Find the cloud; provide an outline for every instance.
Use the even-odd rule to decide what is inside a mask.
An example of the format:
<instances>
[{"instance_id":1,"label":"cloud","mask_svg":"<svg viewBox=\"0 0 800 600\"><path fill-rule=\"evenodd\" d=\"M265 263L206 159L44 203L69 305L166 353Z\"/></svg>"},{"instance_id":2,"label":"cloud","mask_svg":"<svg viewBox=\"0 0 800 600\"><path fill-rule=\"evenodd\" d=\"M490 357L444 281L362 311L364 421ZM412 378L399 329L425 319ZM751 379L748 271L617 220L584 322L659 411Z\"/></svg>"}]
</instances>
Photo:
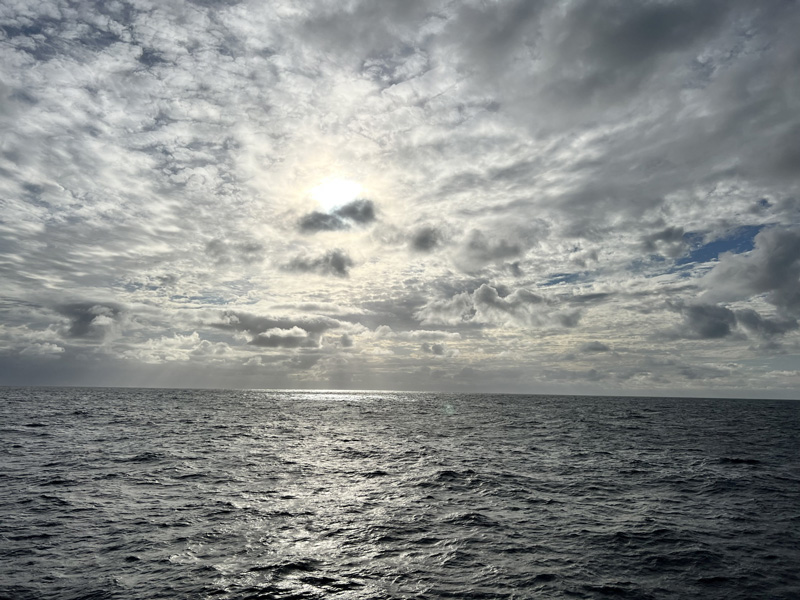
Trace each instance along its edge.
<instances>
[{"instance_id":1,"label":"cloud","mask_svg":"<svg viewBox=\"0 0 800 600\"><path fill-rule=\"evenodd\" d=\"M673 307L683 316L684 322L680 333L686 337L701 339L718 339L730 335L736 324L736 318L734 312L723 306L704 304L696 304L686 305L678 303Z\"/></svg>"},{"instance_id":2,"label":"cloud","mask_svg":"<svg viewBox=\"0 0 800 600\"><path fill-rule=\"evenodd\" d=\"M116 304L82 302L57 305L54 310L69 320L69 325L63 332L65 339L79 339L102 340L114 334L120 324L123 313L122 307Z\"/></svg>"},{"instance_id":3,"label":"cloud","mask_svg":"<svg viewBox=\"0 0 800 600\"><path fill-rule=\"evenodd\" d=\"M314 335L296 326L290 329L285 329L275 328L256 334L249 342L249 344L260 347L277 348L286 348L317 347L319 343L319 337Z\"/></svg>"},{"instance_id":4,"label":"cloud","mask_svg":"<svg viewBox=\"0 0 800 600\"><path fill-rule=\"evenodd\" d=\"M684 238L684 231L682 227L668 227L660 231L642 237L643 249L647 252L658 252L671 258L675 258L684 254L688 248Z\"/></svg>"},{"instance_id":5,"label":"cloud","mask_svg":"<svg viewBox=\"0 0 800 600\"><path fill-rule=\"evenodd\" d=\"M421 252L430 252L441 244L441 232L436 228L429 226L425 226L415 231L410 238L410 246L413 250Z\"/></svg>"},{"instance_id":6,"label":"cloud","mask_svg":"<svg viewBox=\"0 0 800 600\"><path fill-rule=\"evenodd\" d=\"M332 318L319 316L310 317L306 316L267 316L237 311L225 311L218 320L212 321L212 326L219 329L244 333L248 345L265 348L316 348L320 346L322 339L322 335L329 331L341 328L344 324Z\"/></svg>"},{"instance_id":7,"label":"cloud","mask_svg":"<svg viewBox=\"0 0 800 600\"><path fill-rule=\"evenodd\" d=\"M355 263L345 252L339 249L335 249L325 253L324 255L315 257L296 257L283 267L287 270L299 272L310 272L322 275L331 275L339 277L347 277L349 274L349 270Z\"/></svg>"},{"instance_id":8,"label":"cloud","mask_svg":"<svg viewBox=\"0 0 800 600\"><path fill-rule=\"evenodd\" d=\"M298 328L310 333L319 334L343 326L340 321L328 317L316 316L265 316L239 311L223 311L219 318L210 324L216 328L233 331L245 332L252 335L264 333L270 330L292 330Z\"/></svg>"},{"instance_id":9,"label":"cloud","mask_svg":"<svg viewBox=\"0 0 800 600\"><path fill-rule=\"evenodd\" d=\"M505 296L501 296L498 288L484 283L471 294L463 292L448 299L435 299L428 302L416 312L416 317L423 324L456 325L460 323L469 322L485 325L527 329L554 326L560 326L570 328L577 326L582 316L581 310L561 307L559 300L540 295L523 288L519 288L513 291L505 290Z\"/></svg>"},{"instance_id":10,"label":"cloud","mask_svg":"<svg viewBox=\"0 0 800 600\"><path fill-rule=\"evenodd\" d=\"M218 239L213 239L207 243L205 248L206 254L212 258L219 265L223 265L234 263L252 264L263 260L265 248L261 243L254 241L246 241L228 242Z\"/></svg>"},{"instance_id":11,"label":"cloud","mask_svg":"<svg viewBox=\"0 0 800 600\"><path fill-rule=\"evenodd\" d=\"M425 342L419 347L423 352L438 357L455 357L459 355L459 351L456 349L449 349L444 343L433 343Z\"/></svg>"},{"instance_id":12,"label":"cloud","mask_svg":"<svg viewBox=\"0 0 800 600\"><path fill-rule=\"evenodd\" d=\"M437 299L427 302L423 307L416 311L415 316L423 325L441 324L442 325L457 325L464 322L472 320L476 312L470 295L464 292L456 295L448 299Z\"/></svg>"},{"instance_id":13,"label":"cloud","mask_svg":"<svg viewBox=\"0 0 800 600\"><path fill-rule=\"evenodd\" d=\"M748 330L764 337L768 337L785 334L798 328L798 324L797 320L793 318L775 319L762 317L759 313L751 309L735 310L736 323Z\"/></svg>"},{"instance_id":14,"label":"cloud","mask_svg":"<svg viewBox=\"0 0 800 600\"><path fill-rule=\"evenodd\" d=\"M56 356L64 352L64 348L52 343L34 343L23 348L20 352L21 355L26 356L41 356L45 357L50 356Z\"/></svg>"},{"instance_id":15,"label":"cloud","mask_svg":"<svg viewBox=\"0 0 800 600\"><path fill-rule=\"evenodd\" d=\"M524 250L519 243L515 243L503 238L499 239L488 238L485 233L474 228L467 235L464 241L458 248L454 257L454 261L459 268L466 272L476 271L488 264L519 256Z\"/></svg>"},{"instance_id":16,"label":"cloud","mask_svg":"<svg viewBox=\"0 0 800 600\"><path fill-rule=\"evenodd\" d=\"M588 353L604 353L610 351L610 347L602 342L597 341L593 341L585 344L581 348L581 352Z\"/></svg>"},{"instance_id":17,"label":"cloud","mask_svg":"<svg viewBox=\"0 0 800 600\"><path fill-rule=\"evenodd\" d=\"M732 301L746 299L759 294L765 294L768 302L790 315L800 315L800 230L777 227L763 230L755 236L754 242L755 246L754 250L746 254L738 254L726 253L721 256L719 262L702 281L706 291L703 297L713 301Z\"/></svg>"},{"instance_id":18,"label":"cloud","mask_svg":"<svg viewBox=\"0 0 800 600\"><path fill-rule=\"evenodd\" d=\"M446 348L444 344L430 344L426 342L421 345L421 349L425 352L431 353L438 356L444 356Z\"/></svg>"},{"instance_id":19,"label":"cloud","mask_svg":"<svg viewBox=\"0 0 800 600\"><path fill-rule=\"evenodd\" d=\"M382 325L375 329L374 336L378 339L394 339L402 341L447 341L460 340L462 336L458 332L435 330L418 330L395 332L390 326Z\"/></svg>"},{"instance_id":20,"label":"cloud","mask_svg":"<svg viewBox=\"0 0 800 600\"><path fill-rule=\"evenodd\" d=\"M299 229L304 232L309 233L324 231L332 231L349 229L354 225L361 225L370 223L376 220L374 203L370 200L364 199L357 199L327 213L315 211L304 215L299 222Z\"/></svg>"},{"instance_id":21,"label":"cloud","mask_svg":"<svg viewBox=\"0 0 800 600\"><path fill-rule=\"evenodd\" d=\"M796 396L795 355L800 347L800 173L799 168L800 13L795 2L652 1L462 2L431 1L326 3L167 2L149 6L132 3L53 0L46 2L12 1L0 15L0 130L4 131L0 160L0 363L0 381L249 386L344 386L453 389L492 387L518 391ZM364 197L328 208L330 197L309 208L321 184L342 180Z\"/></svg>"}]
</instances>

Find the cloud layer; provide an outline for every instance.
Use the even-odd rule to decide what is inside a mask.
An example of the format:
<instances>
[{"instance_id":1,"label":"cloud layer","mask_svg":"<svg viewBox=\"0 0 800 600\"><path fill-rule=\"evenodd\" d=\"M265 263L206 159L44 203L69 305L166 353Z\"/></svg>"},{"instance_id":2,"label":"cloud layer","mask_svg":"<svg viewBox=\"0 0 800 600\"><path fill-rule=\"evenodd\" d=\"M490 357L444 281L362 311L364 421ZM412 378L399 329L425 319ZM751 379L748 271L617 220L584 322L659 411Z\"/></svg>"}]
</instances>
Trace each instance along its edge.
<instances>
[{"instance_id":1,"label":"cloud layer","mask_svg":"<svg viewBox=\"0 0 800 600\"><path fill-rule=\"evenodd\" d=\"M679 1L350 2L86 2L10 0L0 7L0 305L0 383L470 389L530 392L797 396L800 383L800 63L800 6L795 2ZM343 198L320 197L322 183L341 181L359 194Z\"/></svg>"}]
</instances>

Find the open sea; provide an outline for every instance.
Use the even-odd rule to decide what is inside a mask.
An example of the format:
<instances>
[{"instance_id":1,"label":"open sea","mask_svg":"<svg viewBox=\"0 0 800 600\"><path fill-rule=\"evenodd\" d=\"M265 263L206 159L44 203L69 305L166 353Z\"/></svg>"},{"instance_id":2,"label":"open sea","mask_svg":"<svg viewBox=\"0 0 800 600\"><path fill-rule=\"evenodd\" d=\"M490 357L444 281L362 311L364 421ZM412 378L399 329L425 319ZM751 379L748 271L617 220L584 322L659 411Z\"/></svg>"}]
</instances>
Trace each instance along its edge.
<instances>
[{"instance_id":1,"label":"open sea","mask_svg":"<svg viewBox=\"0 0 800 600\"><path fill-rule=\"evenodd\" d=\"M0 599L322 599L477 598L800 599L800 402L774 401L392 393L0 388Z\"/></svg>"}]
</instances>

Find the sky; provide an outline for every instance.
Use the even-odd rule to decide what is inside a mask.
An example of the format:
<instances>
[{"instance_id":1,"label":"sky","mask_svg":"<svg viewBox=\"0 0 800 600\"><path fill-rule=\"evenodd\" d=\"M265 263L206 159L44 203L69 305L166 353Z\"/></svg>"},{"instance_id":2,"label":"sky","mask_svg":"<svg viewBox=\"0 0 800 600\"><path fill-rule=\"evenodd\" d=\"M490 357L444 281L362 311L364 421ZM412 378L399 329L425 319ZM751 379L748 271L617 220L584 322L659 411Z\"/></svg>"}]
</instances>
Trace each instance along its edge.
<instances>
[{"instance_id":1,"label":"sky","mask_svg":"<svg viewBox=\"0 0 800 600\"><path fill-rule=\"evenodd\" d=\"M105 385L179 387L438 390L586 394L800 397L800 5L794 1L461 1L5 0L0 6L0 385Z\"/></svg>"}]
</instances>

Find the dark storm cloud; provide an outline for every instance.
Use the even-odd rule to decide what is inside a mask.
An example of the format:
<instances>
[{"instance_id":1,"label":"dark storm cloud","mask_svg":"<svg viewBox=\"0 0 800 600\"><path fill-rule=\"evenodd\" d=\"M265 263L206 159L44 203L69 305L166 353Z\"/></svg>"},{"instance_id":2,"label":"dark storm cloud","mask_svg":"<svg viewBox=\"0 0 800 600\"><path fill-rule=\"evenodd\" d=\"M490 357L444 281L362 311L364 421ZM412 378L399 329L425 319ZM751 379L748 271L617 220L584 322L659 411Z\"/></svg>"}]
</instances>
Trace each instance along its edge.
<instances>
[{"instance_id":1,"label":"dark storm cloud","mask_svg":"<svg viewBox=\"0 0 800 600\"><path fill-rule=\"evenodd\" d=\"M58 305L54 309L61 315L69 319L70 324L64 332L64 338L103 339L118 322L123 311L122 307L116 304L84 302Z\"/></svg>"},{"instance_id":2,"label":"dark storm cloud","mask_svg":"<svg viewBox=\"0 0 800 600\"><path fill-rule=\"evenodd\" d=\"M345 252L339 249L335 249L325 253L324 255L315 257L297 257L284 266L285 270L300 272L309 272L321 275L331 275L339 277L347 277L349 274L349 270L355 263Z\"/></svg>"},{"instance_id":3,"label":"dark storm cloud","mask_svg":"<svg viewBox=\"0 0 800 600\"><path fill-rule=\"evenodd\" d=\"M373 222L376 218L374 203L370 200L364 199L357 199L328 213L315 211L302 216L299 222L299 229L304 232L309 233L324 231L332 231L348 229L355 224L361 225Z\"/></svg>"}]
</instances>

